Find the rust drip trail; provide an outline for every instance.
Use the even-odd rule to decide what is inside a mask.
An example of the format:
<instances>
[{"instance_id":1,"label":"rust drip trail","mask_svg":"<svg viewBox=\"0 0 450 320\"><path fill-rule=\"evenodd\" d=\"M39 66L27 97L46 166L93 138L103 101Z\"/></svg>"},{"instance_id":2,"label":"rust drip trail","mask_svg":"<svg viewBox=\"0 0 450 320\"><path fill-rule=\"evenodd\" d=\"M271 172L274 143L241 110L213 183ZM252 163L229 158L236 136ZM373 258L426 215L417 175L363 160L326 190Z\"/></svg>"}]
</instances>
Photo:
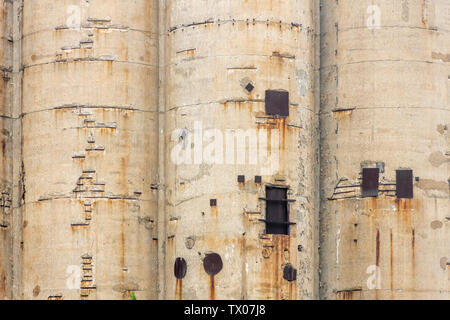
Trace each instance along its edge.
<instances>
[{"instance_id":1,"label":"rust drip trail","mask_svg":"<svg viewBox=\"0 0 450 320\"><path fill-rule=\"evenodd\" d=\"M376 266L379 267L380 265L380 233L379 229L377 229L376 244Z\"/></svg>"},{"instance_id":2,"label":"rust drip trail","mask_svg":"<svg viewBox=\"0 0 450 320\"><path fill-rule=\"evenodd\" d=\"M289 300L297 300L296 287L297 281L293 282L290 282L289 285Z\"/></svg>"},{"instance_id":3,"label":"rust drip trail","mask_svg":"<svg viewBox=\"0 0 450 320\"><path fill-rule=\"evenodd\" d=\"M413 281L415 281L415 230L413 227L412 232L411 244L412 256L412 273Z\"/></svg>"},{"instance_id":4,"label":"rust drip trail","mask_svg":"<svg viewBox=\"0 0 450 320\"><path fill-rule=\"evenodd\" d=\"M210 278L210 300L216 300L215 287L215 281L214 276L211 275Z\"/></svg>"},{"instance_id":5,"label":"rust drip trail","mask_svg":"<svg viewBox=\"0 0 450 320\"><path fill-rule=\"evenodd\" d=\"M376 282L378 285L379 281L378 277L379 277L378 273L378 269L380 265L380 233L379 229L377 229L376 242L376 264L377 268L376 273ZM375 300L378 300L378 288L376 288L375 293Z\"/></svg>"},{"instance_id":6,"label":"rust drip trail","mask_svg":"<svg viewBox=\"0 0 450 320\"><path fill-rule=\"evenodd\" d=\"M394 261L393 242L393 232L391 228L390 230L390 283L391 295L391 299L393 298L394 280L393 281L394 275Z\"/></svg>"},{"instance_id":7,"label":"rust drip trail","mask_svg":"<svg viewBox=\"0 0 450 320\"><path fill-rule=\"evenodd\" d=\"M176 293L175 293L177 301L178 300L183 300L182 283L182 279L176 279Z\"/></svg>"}]
</instances>

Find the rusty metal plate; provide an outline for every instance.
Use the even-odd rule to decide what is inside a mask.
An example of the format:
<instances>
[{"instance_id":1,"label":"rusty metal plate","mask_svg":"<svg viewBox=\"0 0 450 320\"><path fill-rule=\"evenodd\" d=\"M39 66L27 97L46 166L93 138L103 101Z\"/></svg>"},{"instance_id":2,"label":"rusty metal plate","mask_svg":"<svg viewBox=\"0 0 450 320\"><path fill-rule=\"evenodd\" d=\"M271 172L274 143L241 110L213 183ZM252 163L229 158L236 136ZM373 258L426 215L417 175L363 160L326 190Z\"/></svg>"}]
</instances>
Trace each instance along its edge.
<instances>
[{"instance_id":1,"label":"rusty metal plate","mask_svg":"<svg viewBox=\"0 0 450 320\"><path fill-rule=\"evenodd\" d=\"M174 274L177 279L182 279L186 276L187 270L187 264L185 260L185 259L179 257L179 258L176 259L174 266Z\"/></svg>"},{"instance_id":2,"label":"rusty metal plate","mask_svg":"<svg viewBox=\"0 0 450 320\"><path fill-rule=\"evenodd\" d=\"M362 197L378 197L379 191L379 177L380 169L378 168L364 168L363 170L362 183Z\"/></svg>"},{"instance_id":3,"label":"rusty metal plate","mask_svg":"<svg viewBox=\"0 0 450 320\"><path fill-rule=\"evenodd\" d=\"M288 205L288 201L278 201L281 200L287 200L287 188L266 187L266 234L276 234L289 235L289 226Z\"/></svg>"},{"instance_id":4,"label":"rusty metal plate","mask_svg":"<svg viewBox=\"0 0 450 320\"><path fill-rule=\"evenodd\" d=\"M207 274L211 276L215 276L217 274L221 271L223 267L223 263L221 257L216 253L209 253L211 254L206 254L206 255L203 261L204 268Z\"/></svg>"},{"instance_id":5,"label":"rusty metal plate","mask_svg":"<svg viewBox=\"0 0 450 320\"><path fill-rule=\"evenodd\" d=\"M286 265L283 272L283 278L288 281L291 282L296 281L297 279L297 270L294 268L289 264L290 265Z\"/></svg>"},{"instance_id":6,"label":"rusty metal plate","mask_svg":"<svg viewBox=\"0 0 450 320\"><path fill-rule=\"evenodd\" d=\"M279 116L282 117L289 117L289 92L285 91L281 91L267 90L265 97L265 106L266 114Z\"/></svg>"},{"instance_id":7,"label":"rusty metal plate","mask_svg":"<svg viewBox=\"0 0 450 320\"><path fill-rule=\"evenodd\" d=\"M409 199L413 198L413 171L411 170L397 170L396 173L396 194L397 198L404 198Z\"/></svg>"}]
</instances>

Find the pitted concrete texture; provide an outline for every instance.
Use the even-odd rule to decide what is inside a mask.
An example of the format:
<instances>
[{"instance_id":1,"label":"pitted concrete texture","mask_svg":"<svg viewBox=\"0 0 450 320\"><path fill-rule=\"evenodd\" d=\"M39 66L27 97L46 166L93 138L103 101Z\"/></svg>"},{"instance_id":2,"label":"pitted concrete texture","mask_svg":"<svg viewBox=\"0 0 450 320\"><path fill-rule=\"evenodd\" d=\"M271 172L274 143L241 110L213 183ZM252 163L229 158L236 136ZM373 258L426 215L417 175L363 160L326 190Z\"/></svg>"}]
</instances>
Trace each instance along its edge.
<instances>
[{"instance_id":1,"label":"pitted concrete texture","mask_svg":"<svg viewBox=\"0 0 450 320\"><path fill-rule=\"evenodd\" d=\"M321 269L321 298L330 299L448 299L450 295L448 288L448 268L441 268L440 259L448 255L448 216L450 211L449 192L449 157L445 155L449 148L449 136L444 128L449 122L448 77L450 73L450 64L444 59L450 50L450 1L403 1L323 1L321 40L321 184L322 188L320 265ZM414 177L414 199L398 199L389 191L382 192L378 198L362 199L347 193L347 200L330 200L331 195L351 189L336 189L340 185L358 184L360 168L368 160L383 163L384 172L380 174L380 189L392 189L398 169L413 169ZM433 228L437 223L442 223L442 228ZM339 184L339 180L344 178L349 181Z\"/></svg>"},{"instance_id":2,"label":"pitted concrete texture","mask_svg":"<svg viewBox=\"0 0 450 320\"><path fill-rule=\"evenodd\" d=\"M128 299L134 295L139 299L449 299L449 252L450 76L450 0L255 0L2 0L0 7L0 138L2 153L0 160L0 299ZM367 168L379 168L378 197L363 198L362 173ZM413 198L397 198L397 170L413 170ZM275 206L284 217L280 226L268 218ZM283 199L268 198L271 188L283 193ZM288 231L283 234L267 234L275 227ZM280 107L278 98L289 96L287 104Z\"/></svg>"}]
</instances>

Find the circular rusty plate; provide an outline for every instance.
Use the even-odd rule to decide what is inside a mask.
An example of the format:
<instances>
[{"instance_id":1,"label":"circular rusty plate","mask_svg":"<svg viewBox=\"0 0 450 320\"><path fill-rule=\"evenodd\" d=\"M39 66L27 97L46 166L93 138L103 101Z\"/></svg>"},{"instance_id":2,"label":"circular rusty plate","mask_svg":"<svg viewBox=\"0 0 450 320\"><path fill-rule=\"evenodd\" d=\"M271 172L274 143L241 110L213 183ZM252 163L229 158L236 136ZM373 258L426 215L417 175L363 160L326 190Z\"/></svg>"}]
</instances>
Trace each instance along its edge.
<instances>
[{"instance_id":1,"label":"circular rusty plate","mask_svg":"<svg viewBox=\"0 0 450 320\"><path fill-rule=\"evenodd\" d=\"M182 279L186 276L187 270L187 264L184 258L177 258L174 265L174 274L177 279Z\"/></svg>"},{"instance_id":2,"label":"circular rusty plate","mask_svg":"<svg viewBox=\"0 0 450 320\"><path fill-rule=\"evenodd\" d=\"M210 253L212 254L206 254L206 255L203 261L204 268L207 274L211 276L215 276L217 274L221 271L223 267L223 263L221 258L219 254L214 253Z\"/></svg>"},{"instance_id":3,"label":"circular rusty plate","mask_svg":"<svg viewBox=\"0 0 450 320\"><path fill-rule=\"evenodd\" d=\"M291 282L296 281L297 279L297 270L292 267L292 265L288 264L290 265L286 265L283 272L283 278L288 281Z\"/></svg>"}]
</instances>

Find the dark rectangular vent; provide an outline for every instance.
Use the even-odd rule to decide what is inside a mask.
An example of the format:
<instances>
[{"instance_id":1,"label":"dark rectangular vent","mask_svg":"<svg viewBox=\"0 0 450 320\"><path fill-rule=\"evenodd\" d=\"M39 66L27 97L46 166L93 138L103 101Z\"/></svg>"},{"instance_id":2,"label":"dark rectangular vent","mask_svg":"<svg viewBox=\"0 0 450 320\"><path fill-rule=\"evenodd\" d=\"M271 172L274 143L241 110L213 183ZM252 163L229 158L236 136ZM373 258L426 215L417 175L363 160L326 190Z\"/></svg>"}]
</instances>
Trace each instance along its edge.
<instances>
[{"instance_id":1,"label":"dark rectangular vent","mask_svg":"<svg viewBox=\"0 0 450 320\"><path fill-rule=\"evenodd\" d=\"M278 234L289 235L289 214L288 210L287 189L285 188L270 187L266 187L266 234Z\"/></svg>"},{"instance_id":2,"label":"dark rectangular vent","mask_svg":"<svg viewBox=\"0 0 450 320\"><path fill-rule=\"evenodd\" d=\"M362 197L378 197L379 191L379 177L380 169L378 168L364 168L363 170L362 185Z\"/></svg>"},{"instance_id":3,"label":"dark rectangular vent","mask_svg":"<svg viewBox=\"0 0 450 320\"><path fill-rule=\"evenodd\" d=\"M397 170L396 173L396 194L397 198L404 198L409 199L413 198L413 171L411 170Z\"/></svg>"},{"instance_id":4,"label":"dark rectangular vent","mask_svg":"<svg viewBox=\"0 0 450 320\"><path fill-rule=\"evenodd\" d=\"M270 115L274 115L282 117L289 117L289 92L285 91L281 91L267 90L265 97L265 106L266 114Z\"/></svg>"}]
</instances>

